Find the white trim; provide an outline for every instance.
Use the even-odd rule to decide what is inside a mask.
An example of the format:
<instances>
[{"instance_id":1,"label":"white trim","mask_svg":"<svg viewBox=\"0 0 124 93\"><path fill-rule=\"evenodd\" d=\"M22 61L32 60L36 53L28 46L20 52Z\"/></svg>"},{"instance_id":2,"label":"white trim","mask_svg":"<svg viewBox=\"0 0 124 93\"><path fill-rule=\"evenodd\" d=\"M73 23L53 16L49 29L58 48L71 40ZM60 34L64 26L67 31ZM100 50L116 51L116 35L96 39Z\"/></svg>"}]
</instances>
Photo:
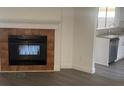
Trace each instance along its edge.
<instances>
[{"instance_id":1,"label":"white trim","mask_svg":"<svg viewBox=\"0 0 124 93\"><path fill-rule=\"evenodd\" d=\"M12 22L8 21L10 22L4 21L6 22L0 22L0 28L28 28L32 29L30 28L37 29L55 29L55 49L54 53L55 51L54 55L55 53L54 60L54 71L60 71L61 59L61 24L60 24L56 22L47 22L43 23L45 22L37 23L23 22Z\"/></svg>"},{"instance_id":2,"label":"white trim","mask_svg":"<svg viewBox=\"0 0 124 93\"><path fill-rule=\"evenodd\" d=\"M92 74L96 73L95 72L95 67L92 67L91 75Z\"/></svg>"},{"instance_id":3,"label":"white trim","mask_svg":"<svg viewBox=\"0 0 124 93\"><path fill-rule=\"evenodd\" d=\"M61 65L61 68L64 69L72 69L72 65L67 64L65 65Z\"/></svg>"},{"instance_id":4,"label":"white trim","mask_svg":"<svg viewBox=\"0 0 124 93\"><path fill-rule=\"evenodd\" d=\"M96 58L95 60L94 58L94 63L106 66L108 67L109 65L109 63L106 59L108 58Z\"/></svg>"},{"instance_id":5,"label":"white trim","mask_svg":"<svg viewBox=\"0 0 124 93\"><path fill-rule=\"evenodd\" d=\"M48 22L46 23L40 22L42 23L35 23L25 22L21 22L11 21L13 22L7 21L9 22L5 21L1 21L0 24L0 28L28 28L41 29L58 29L58 28L60 24L58 24L55 22L56 23L52 22Z\"/></svg>"},{"instance_id":6,"label":"white trim","mask_svg":"<svg viewBox=\"0 0 124 93\"><path fill-rule=\"evenodd\" d=\"M73 65L72 67L73 69L85 72L92 74L96 73L95 72L95 68L90 69L86 67Z\"/></svg>"},{"instance_id":7,"label":"white trim","mask_svg":"<svg viewBox=\"0 0 124 93\"><path fill-rule=\"evenodd\" d=\"M108 68L109 64L101 63L100 63L96 61L95 63L101 65L107 66Z\"/></svg>"}]
</instances>

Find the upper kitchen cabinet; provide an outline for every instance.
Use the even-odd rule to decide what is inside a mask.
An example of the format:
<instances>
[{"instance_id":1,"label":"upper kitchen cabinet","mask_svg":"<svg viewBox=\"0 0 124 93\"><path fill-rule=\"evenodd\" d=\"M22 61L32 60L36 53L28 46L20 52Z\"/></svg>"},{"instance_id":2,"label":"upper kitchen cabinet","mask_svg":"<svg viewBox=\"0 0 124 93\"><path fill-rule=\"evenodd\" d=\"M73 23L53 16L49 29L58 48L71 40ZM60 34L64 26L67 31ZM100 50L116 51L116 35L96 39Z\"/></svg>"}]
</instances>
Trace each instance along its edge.
<instances>
[{"instance_id":1,"label":"upper kitchen cabinet","mask_svg":"<svg viewBox=\"0 0 124 93\"><path fill-rule=\"evenodd\" d=\"M117 15L118 14L119 23L119 27L124 27L124 7L120 7L120 9L119 7L117 13L118 11Z\"/></svg>"},{"instance_id":2,"label":"upper kitchen cabinet","mask_svg":"<svg viewBox=\"0 0 124 93\"><path fill-rule=\"evenodd\" d=\"M120 13L119 17L120 15L119 19L120 17L120 21L124 21L124 7L120 7L122 8L119 8Z\"/></svg>"}]
</instances>

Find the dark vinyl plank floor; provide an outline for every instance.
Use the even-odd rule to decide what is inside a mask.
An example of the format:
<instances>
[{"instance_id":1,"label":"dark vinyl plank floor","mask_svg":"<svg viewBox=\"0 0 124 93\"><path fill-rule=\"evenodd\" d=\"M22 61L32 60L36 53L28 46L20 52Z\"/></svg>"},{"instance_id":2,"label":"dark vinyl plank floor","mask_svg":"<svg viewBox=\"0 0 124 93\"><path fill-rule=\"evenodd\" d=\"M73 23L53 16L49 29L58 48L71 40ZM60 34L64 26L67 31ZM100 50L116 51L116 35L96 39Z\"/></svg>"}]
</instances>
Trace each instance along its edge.
<instances>
[{"instance_id":1,"label":"dark vinyl plank floor","mask_svg":"<svg viewBox=\"0 0 124 93\"><path fill-rule=\"evenodd\" d=\"M72 69L64 69L59 72L52 72L46 73L34 72L20 73L22 72L16 73L0 73L0 85L3 86L69 86L67 85L72 86L109 86L109 85L113 86L117 85L119 86L123 86L124 84L124 60L122 60L116 63L112 64L108 67L103 66L96 64L96 73L94 74L90 74L83 72Z\"/></svg>"},{"instance_id":2,"label":"dark vinyl plank floor","mask_svg":"<svg viewBox=\"0 0 124 93\"><path fill-rule=\"evenodd\" d=\"M120 81L124 81L124 59L117 62L113 63L108 67L104 66L103 66L96 64L96 74L107 78Z\"/></svg>"}]
</instances>

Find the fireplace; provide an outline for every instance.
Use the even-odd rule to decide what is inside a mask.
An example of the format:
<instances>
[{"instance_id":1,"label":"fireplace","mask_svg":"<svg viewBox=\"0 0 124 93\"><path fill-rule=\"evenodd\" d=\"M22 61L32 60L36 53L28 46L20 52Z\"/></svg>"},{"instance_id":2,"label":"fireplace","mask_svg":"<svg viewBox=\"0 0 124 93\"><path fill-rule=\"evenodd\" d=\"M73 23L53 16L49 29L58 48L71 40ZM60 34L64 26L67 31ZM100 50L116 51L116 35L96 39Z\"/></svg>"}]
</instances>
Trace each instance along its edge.
<instances>
[{"instance_id":1,"label":"fireplace","mask_svg":"<svg viewBox=\"0 0 124 93\"><path fill-rule=\"evenodd\" d=\"M14 71L21 72L19 71L34 72L38 72L36 71L44 72L53 71L54 69L54 61L55 55L54 57L55 50L54 52L55 38L55 29L38 29L20 28L0 28L0 64L0 69L1 71L5 71L9 72Z\"/></svg>"},{"instance_id":2,"label":"fireplace","mask_svg":"<svg viewBox=\"0 0 124 93\"><path fill-rule=\"evenodd\" d=\"M9 35L8 37L8 41L9 57L9 65L46 65L47 63L47 36L33 35Z\"/></svg>"}]
</instances>

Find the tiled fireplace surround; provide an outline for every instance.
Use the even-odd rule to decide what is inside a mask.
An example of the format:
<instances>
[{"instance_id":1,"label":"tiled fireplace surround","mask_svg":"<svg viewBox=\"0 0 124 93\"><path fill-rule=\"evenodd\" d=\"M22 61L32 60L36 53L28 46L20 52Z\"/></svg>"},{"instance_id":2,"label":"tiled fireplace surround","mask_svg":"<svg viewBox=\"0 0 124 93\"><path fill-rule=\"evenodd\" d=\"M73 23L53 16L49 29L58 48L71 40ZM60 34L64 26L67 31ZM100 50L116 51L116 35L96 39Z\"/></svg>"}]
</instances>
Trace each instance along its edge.
<instances>
[{"instance_id":1,"label":"tiled fireplace surround","mask_svg":"<svg viewBox=\"0 0 124 93\"><path fill-rule=\"evenodd\" d=\"M61 36L60 32L61 32L59 24L53 24L55 23L49 24L40 24L20 23L14 23L10 22L12 23L0 23L0 70L3 72L44 72L59 71L60 69L60 65L61 59L60 60L61 43ZM20 65L15 65L13 66L9 65L8 58L8 35L46 35L48 38L47 58L47 65L24 65L18 66Z\"/></svg>"}]
</instances>

